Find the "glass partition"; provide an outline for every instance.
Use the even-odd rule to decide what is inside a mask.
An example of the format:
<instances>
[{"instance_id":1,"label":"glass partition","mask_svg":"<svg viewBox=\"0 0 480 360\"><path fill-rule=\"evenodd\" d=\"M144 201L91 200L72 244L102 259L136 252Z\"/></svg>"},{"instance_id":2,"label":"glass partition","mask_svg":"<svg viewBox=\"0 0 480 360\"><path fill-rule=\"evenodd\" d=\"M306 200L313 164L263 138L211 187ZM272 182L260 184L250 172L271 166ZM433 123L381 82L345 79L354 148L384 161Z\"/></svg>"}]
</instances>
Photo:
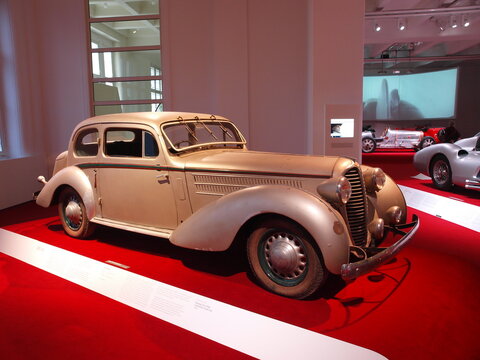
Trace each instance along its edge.
<instances>
[{"instance_id":1,"label":"glass partition","mask_svg":"<svg viewBox=\"0 0 480 360\"><path fill-rule=\"evenodd\" d=\"M150 15L159 14L159 0L135 0L131 1L127 0L89 0L89 10L91 18L114 17L119 17L139 15Z\"/></svg>"},{"instance_id":2,"label":"glass partition","mask_svg":"<svg viewBox=\"0 0 480 360\"><path fill-rule=\"evenodd\" d=\"M147 46L160 45L160 33L159 28L160 24L159 20L133 20L129 21L99 22L91 23L90 27L91 33L91 41L97 44L99 48L130 47L131 46Z\"/></svg>"},{"instance_id":3,"label":"glass partition","mask_svg":"<svg viewBox=\"0 0 480 360\"><path fill-rule=\"evenodd\" d=\"M129 105L103 105L95 106L94 111L95 116L108 114L119 113L145 112L160 112L164 111L163 104L159 102L154 103L137 104Z\"/></svg>"},{"instance_id":4,"label":"glass partition","mask_svg":"<svg viewBox=\"0 0 480 360\"><path fill-rule=\"evenodd\" d=\"M97 73L93 72L93 76L96 78L122 78L144 76L151 76L151 67L161 68L160 50L147 50L145 51L130 51L108 52L96 52L92 53L92 63L98 63L98 67L99 71ZM160 72L158 76L162 76Z\"/></svg>"},{"instance_id":5,"label":"glass partition","mask_svg":"<svg viewBox=\"0 0 480 360\"><path fill-rule=\"evenodd\" d=\"M129 100L141 100L162 99L163 97L161 90L161 80L153 80L149 81L118 82L96 82L94 85L94 101L106 101ZM158 90L156 88L157 82L159 83Z\"/></svg>"},{"instance_id":6,"label":"glass partition","mask_svg":"<svg viewBox=\"0 0 480 360\"><path fill-rule=\"evenodd\" d=\"M159 0L144 1L140 0L89 0L90 17L88 23L90 38L90 47L91 71L90 75L91 91L91 112L96 115L120 112L155 111L163 111L164 91L161 56Z\"/></svg>"}]
</instances>

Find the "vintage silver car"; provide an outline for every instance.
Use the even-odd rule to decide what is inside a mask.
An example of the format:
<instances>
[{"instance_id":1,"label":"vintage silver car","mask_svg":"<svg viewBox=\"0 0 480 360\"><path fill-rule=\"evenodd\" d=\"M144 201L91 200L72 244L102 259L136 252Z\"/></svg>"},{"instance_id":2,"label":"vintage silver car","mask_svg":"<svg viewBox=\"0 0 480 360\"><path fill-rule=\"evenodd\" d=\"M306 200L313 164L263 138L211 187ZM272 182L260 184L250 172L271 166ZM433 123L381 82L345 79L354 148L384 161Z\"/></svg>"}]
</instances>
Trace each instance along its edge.
<instances>
[{"instance_id":1,"label":"vintage silver car","mask_svg":"<svg viewBox=\"0 0 480 360\"><path fill-rule=\"evenodd\" d=\"M362 152L367 153L374 152L377 148L390 149L406 148L407 149L415 149L421 147L422 141L424 137L423 131L407 130L394 130L386 127L381 137L375 137L375 133L371 131L362 131ZM431 144L425 144L426 147Z\"/></svg>"},{"instance_id":2,"label":"vintage silver car","mask_svg":"<svg viewBox=\"0 0 480 360\"><path fill-rule=\"evenodd\" d=\"M473 137L459 140L454 143L443 143L430 146L416 153L414 157L414 165L416 169L422 173L431 177L434 185L438 188L444 190L451 190L454 185L462 186L469 189L480 190L480 132Z\"/></svg>"},{"instance_id":3,"label":"vintage silver car","mask_svg":"<svg viewBox=\"0 0 480 360\"><path fill-rule=\"evenodd\" d=\"M37 205L45 207L58 203L59 215L66 233L79 239L90 236L94 223L169 239L171 243L186 248L210 251L225 251L235 244L244 247L253 275L262 286L275 293L294 298L305 298L322 286L328 273L341 275L344 279L353 279L372 270L394 256L413 236L419 225L416 216L411 224L406 224L407 209L403 195L393 180L380 169L360 165L352 159L342 157L293 155L248 151L244 138L235 125L224 117L200 114L165 112L104 115L84 120L74 130L67 150L57 157L52 178L47 182L43 176L38 179L45 185L36 198ZM397 233L389 248L378 248L388 233Z\"/></svg>"}]
</instances>

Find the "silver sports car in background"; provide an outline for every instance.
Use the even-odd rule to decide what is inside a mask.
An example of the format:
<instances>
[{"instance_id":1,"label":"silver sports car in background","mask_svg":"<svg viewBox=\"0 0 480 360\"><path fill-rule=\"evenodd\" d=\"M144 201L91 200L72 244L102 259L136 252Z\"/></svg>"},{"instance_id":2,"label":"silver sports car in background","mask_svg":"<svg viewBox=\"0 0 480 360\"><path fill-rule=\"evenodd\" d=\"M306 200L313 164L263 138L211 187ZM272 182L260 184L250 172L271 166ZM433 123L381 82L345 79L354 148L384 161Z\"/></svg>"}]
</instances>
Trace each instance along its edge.
<instances>
[{"instance_id":1,"label":"silver sports car in background","mask_svg":"<svg viewBox=\"0 0 480 360\"><path fill-rule=\"evenodd\" d=\"M387 149L415 149L419 147L424 137L423 131L405 130L394 129L386 128L380 138L375 137L375 131L362 131L362 152L366 153L370 153L374 151L378 148Z\"/></svg>"},{"instance_id":2,"label":"silver sports car in background","mask_svg":"<svg viewBox=\"0 0 480 360\"><path fill-rule=\"evenodd\" d=\"M459 140L454 143L445 143L433 145L423 149L414 155L414 165L416 169L422 173L431 177L434 184L437 188L445 190L451 189L455 184L469 189L480 190L480 132L473 137Z\"/></svg>"}]
</instances>

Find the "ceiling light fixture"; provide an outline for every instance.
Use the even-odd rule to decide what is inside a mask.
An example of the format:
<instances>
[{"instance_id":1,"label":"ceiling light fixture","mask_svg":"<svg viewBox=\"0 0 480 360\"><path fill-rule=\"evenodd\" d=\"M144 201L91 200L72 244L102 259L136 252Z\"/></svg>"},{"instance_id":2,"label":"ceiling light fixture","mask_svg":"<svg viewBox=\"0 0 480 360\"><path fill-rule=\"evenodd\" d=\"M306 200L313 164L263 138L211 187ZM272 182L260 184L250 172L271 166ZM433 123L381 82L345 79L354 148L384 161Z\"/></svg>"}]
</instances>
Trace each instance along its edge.
<instances>
[{"instance_id":1,"label":"ceiling light fixture","mask_svg":"<svg viewBox=\"0 0 480 360\"><path fill-rule=\"evenodd\" d=\"M429 18L430 21L435 23L436 26L443 32L446 28L446 21L435 17L433 16Z\"/></svg>"},{"instance_id":2,"label":"ceiling light fixture","mask_svg":"<svg viewBox=\"0 0 480 360\"><path fill-rule=\"evenodd\" d=\"M463 15L463 19L462 22L464 27L468 27L470 24L470 22L467 15Z\"/></svg>"},{"instance_id":3,"label":"ceiling light fixture","mask_svg":"<svg viewBox=\"0 0 480 360\"><path fill-rule=\"evenodd\" d=\"M458 25L457 24L456 17L452 15L451 18L451 27L453 28L457 28Z\"/></svg>"},{"instance_id":4,"label":"ceiling light fixture","mask_svg":"<svg viewBox=\"0 0 480 360\"><path fill-rule=\"evenodd\" d=\"M404 31L407 27L406 22L406 20L401 18L398 21L398 28L400 31Z\"/></svg>"},{"instance_id":5,"label":"ceiling light fixture","mask_svg":"<svg viewBox=\"0 0 480 360\"><path fill-rule=\"evenodd\" d=\"M382 28L381 27L378 23L375 23L374 31L375 30L377 32L381 31Z\"/></svg>"}]
</instances>

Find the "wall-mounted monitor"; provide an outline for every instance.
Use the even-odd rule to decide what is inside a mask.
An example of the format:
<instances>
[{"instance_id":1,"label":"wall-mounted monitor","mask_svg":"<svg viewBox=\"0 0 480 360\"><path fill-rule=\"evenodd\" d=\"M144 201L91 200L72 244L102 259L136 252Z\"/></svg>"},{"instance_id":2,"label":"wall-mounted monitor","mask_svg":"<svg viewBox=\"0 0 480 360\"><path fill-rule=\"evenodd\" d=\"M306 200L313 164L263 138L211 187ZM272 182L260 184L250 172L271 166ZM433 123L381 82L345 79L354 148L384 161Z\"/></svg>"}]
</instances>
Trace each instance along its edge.
<instances>
[{"instance_id":1,"label":"wall-mounted monitor","mask_svg":"<svg viewBox=\"0 0 480 360\"><path fill-rule=\"evenodd\" d=\"M332 138L353 138L354 134L354 119L349 118L351 119L330 119L330 133Z\"/></svg>"},{"instance_id":2,"label":"wall-mounted monitor","mask_svg":"<svg viewBox=\"0 0 480 360\"><path fill-rule=\"evenodd\" d=\"M363 120L407 120L430 119L443 119L455 117L455 111L457 87L457 77L458 69L445 70L422 73L400 75L368 76L364 77L363 86Z\"/></svg>"}]
</instances>

